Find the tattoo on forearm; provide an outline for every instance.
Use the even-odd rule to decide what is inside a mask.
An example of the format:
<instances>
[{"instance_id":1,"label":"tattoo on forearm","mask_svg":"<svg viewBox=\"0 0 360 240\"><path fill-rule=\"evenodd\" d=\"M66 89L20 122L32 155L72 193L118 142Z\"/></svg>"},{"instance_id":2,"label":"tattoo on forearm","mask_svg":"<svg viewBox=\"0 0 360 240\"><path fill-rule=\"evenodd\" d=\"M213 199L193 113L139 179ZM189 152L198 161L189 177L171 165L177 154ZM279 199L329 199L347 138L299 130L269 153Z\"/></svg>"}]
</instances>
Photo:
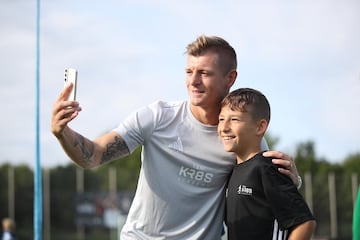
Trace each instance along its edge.
<instances>
[{"instance_id":1,"label":"tattoo on forearm","mask_svg":"<svg viewBox=\"0 0 360 240\"><path fill-rule=\"evenodd\" d=\"M105 152L103 153L101 163L104 163L112 160L118 158L125 156L129 154L129 150L124 140L123 139L116 136L114 139L114 142L107 144L107 147Z\"/></svg>"},{"instance_id":2,"label":"tattoo on forearm","mask_svg":"<svg viewBox=\"0 0 360 240\"><path fill-rule=\"evenodd\" d=\"M79 147L82 154L82 157L81 161L82 161L86 164L90 164L92 160L91 159L94 153L94 144L91 142L86 140L83 136L79 135L75 140L74 145L74 147Z\"/></svg>"}]
</instances>

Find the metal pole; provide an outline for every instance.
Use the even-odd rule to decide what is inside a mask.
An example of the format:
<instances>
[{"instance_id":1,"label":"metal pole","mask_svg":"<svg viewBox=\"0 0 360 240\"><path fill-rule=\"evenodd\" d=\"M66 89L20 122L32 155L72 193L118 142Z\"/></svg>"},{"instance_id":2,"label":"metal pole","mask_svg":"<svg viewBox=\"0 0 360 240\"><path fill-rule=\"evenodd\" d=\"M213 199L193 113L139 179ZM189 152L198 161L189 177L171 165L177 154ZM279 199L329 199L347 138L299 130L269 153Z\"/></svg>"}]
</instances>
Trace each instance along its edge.
<instances>
[{"instance_id":1,"label":"metal pole","mask_svg":"<svg viewBox=\"0 0 360 240\"><path fill-rule=\"evenodd\" d=\"M51 238L51 224L50 201L50 171L51 170L48 169L44 170L44 234L45 239L50 240Z\"/></svg>"},{"instance_id":2,"label":"metal pole","mask_svg":"<svg viewBox=\"0 0 360 240\"><path fill-rule=\"evenodd\" d=\"M36 127L35 160L36 160L34 168L34 223L33 221L34 227L34 240L42 240L42 219L43 215L42 208L42 175L41 171L40 150L40 0L37 0L36 17L36 85Z\"/></svg>"},{"instance_id":3,"label":"metal pole","mask_svg":"<svg viewBox=\"0 0 360 240\"><path fill-rule=\"evenodd\" d=\"M84 193L84 170L81 168L77 167L76 170L76 178L77 194L81 194ZM81 225L77 225L77 239L80 240L84 240L85 238L85 234L84 227Z\"/></svg>"},{"instance_id":4,"label":"metal pole","mask_svg":"<svg viewBox=\"0 0 360 240\"><path fill-rule=\"evenodd\" d=\"M116 194L117 189L116 178L116 169L114 167L110 167L109 170L109 190L110 194Z\"/></svg>"},{"instance_id":5,"label":"metal pole","mask_svg":"<svg viewBox=\"0 0 360 240\"><path fill-rule=\"evenodd\" d=\"M338 234L337 227L337 219L336 200L336 194L335 181L335 177L334 173L329 173L328 177L329 189L329 193L330 213L330 225L331 237L332 239L336 239Z\"/></svg>"},{"instance_id":6,"label":"metal pole","mask_svg":"<svg viewBox=\"0 0 360 240\"><path fill-rule=\"evenodd\" d=\"M109 194L111 201L115 200L116 198L117 187L116 168L114 167L110 167L109 170ZM117 232L115 227L115 229L111 228L110 231L110 239L112 240L116 240L117 238Z\"/></svg>"},{"instance_id":7,"label":"metal pole","mask_svg":"<svg viewBox=\"0 0 360 240\"><path fill-rule=\"evenodd\" d=\"M311 211L312 213L313 211L313 204L312 187L312 179L311 174L310 172L306 172L305 175L305 198Z\"/></svg>"},{"instance_id":8,"label":"metal pole","mask_svg":"<svg viewBox=\"0 0 360 240\"><path fill-rule=\"evenodd\" d=\"M14 170L13 166L9 165L8 172L8 213L10 218L15 220L15 209L14 205L15 201L15 193L14 174Z\"/></svg>"}]
</instances>

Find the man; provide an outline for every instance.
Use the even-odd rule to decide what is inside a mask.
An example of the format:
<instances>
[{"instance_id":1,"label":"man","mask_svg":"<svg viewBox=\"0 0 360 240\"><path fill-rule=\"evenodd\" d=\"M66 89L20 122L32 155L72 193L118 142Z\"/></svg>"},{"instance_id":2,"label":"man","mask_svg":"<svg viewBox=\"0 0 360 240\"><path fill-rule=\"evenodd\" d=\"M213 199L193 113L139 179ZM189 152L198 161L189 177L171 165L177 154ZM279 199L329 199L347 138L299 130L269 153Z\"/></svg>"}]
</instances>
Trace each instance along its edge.
<instances>
[{"instance_id":1,"label":"man","mask_svg":"<svg viewBox=\"0 0 360 240\"><path fill-rule=\"evenodd\" d=\"M174 102L166 102L158 101L137 111L130 116L115 129L92 141L69 128L67 124L76 117L81 109L78 102L66 101L71 89L71 85L66 88L55 102L52 117L52 131L69 157L83 168L95 167L113 160L127 156L142 144L142 164L136 193L126 222L121 233L121 239L219 239L221 235L225 198L226 183L236 158L233 154L227 153L223 150L221 142L217 135L217 126L221 100L229 91L237 76L236 68L237 64L235 51L226 41L218 37L201 36L187 47L186 85L189 96L189 101ZM279 152L269 152L269 156L279 159L274 162L285 167L280 170L289 176L297 183L297 171L292 159L288 156Z\"/></svg>"}]
</instances>

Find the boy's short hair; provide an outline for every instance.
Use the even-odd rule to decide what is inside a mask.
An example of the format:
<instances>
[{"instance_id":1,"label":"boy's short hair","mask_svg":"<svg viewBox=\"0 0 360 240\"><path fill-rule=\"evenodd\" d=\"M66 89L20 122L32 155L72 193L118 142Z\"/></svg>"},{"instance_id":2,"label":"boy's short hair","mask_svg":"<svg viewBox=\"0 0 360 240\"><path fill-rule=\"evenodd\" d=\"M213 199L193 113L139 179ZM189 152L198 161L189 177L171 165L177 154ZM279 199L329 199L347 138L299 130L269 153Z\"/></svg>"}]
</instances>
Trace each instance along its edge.
<instances>
[{"instance_id":1,"label":"boy's short hair","mask_svg":"<svg viewBox=\"0 0 360 240\"><path fill-rule=\"evenodd\" d=\"M242 112L247 112L251 114L252 118L256 121L261 119L265 119L269 124L270 120L270 105L268 101L264 95L260 91L250 88L240 88L233 91L228 94L223 100L220 107L228 106L231 110L238 110Z\"/></svg>"}]
</instances>

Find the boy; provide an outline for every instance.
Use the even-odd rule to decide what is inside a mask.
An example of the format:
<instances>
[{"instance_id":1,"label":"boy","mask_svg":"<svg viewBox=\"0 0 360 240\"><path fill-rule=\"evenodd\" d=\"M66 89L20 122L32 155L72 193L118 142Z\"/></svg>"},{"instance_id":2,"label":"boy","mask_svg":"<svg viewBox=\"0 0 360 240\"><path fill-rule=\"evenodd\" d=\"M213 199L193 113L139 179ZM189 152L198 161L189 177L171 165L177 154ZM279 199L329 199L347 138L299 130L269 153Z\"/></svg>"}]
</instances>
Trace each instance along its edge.
<instances>
[{"instance_id":1,"label":"boy","mask_svg":"<svg viewBox=\"0 0 360 240\"><path fill-rule=\"evenodd\" d=\"M222 102L219 118L218 133L222 140L225 151L235 153L237 157L237 164L234 169L229 180L226 204L226 221L228 229L228 236L229 240L236 239L299 239L303 240L310 239L315 229L315 220L303 198L289 178L278 172L276 165L272 165L271 158L263 157L260 145L262 139L268 126L270 118L270 106L264 95L258 91L248 88L240 88L228 94ZM276 219L281 230L286 230L278 234Z\"/></svg>"}]
</instances>

